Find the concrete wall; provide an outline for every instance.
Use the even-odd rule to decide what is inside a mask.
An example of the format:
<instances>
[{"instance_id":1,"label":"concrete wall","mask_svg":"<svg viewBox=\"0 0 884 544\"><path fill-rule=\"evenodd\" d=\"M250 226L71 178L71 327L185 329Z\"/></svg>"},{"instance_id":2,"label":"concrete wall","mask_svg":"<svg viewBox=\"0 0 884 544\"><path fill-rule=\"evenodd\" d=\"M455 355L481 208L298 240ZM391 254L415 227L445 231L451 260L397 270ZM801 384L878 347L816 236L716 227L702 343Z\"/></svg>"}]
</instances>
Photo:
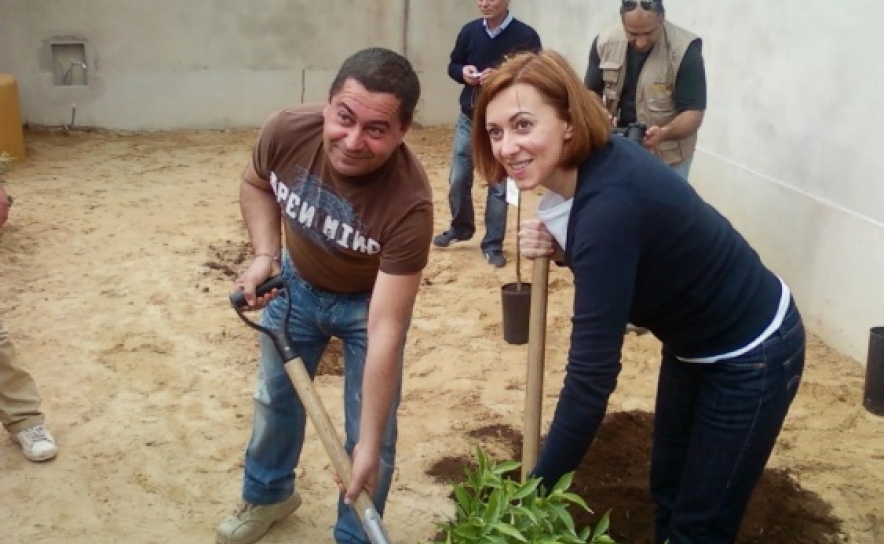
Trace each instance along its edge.
<instances>
[{"instance_id":1,"label":"concrete wall","mask_svg":"<svg viewBox=\"0 0 884 544\"><path fill-rule=\"evenodd\" d=\"M25 122L55 126L70 123L72 105L76 104L76 125L135 130L256 126L271 110L287 104L325 100L329 84L345 56L366 46L384 46L413 56L427 88L418 121L427 124L447 122L457 112L454 83L444 81L444 62L460 20L460 3L475 12L475 4L467 1L437 3L424 0L257 0L249 3L238 0L75 0L0 0L0 71L10 73L18 79ZM71 66L67 43L83 43L87 68ZM70 85L58 85L59 73L65 74ZM405 27L409 11L413 23Z\"/></svg>"},{"instance_id":2,"label":"concrete wall","mask_svg":"<svg viewBox=\"0 0 884 544\"><path fill-rule=\"evenodd\" d=\"M884 16L884 4L865 0L821 2L747 0L725 3L702 0L665 0L669 18L703 36L709 88L709 105L692 174L692 183L742 231L772 268L790 282L810 327L835 347L864 362L869 327L884 324L884 250L884 184L880 180L884 157L878 148L884 110L875 96L884 86L874 35ZM72 103L77 103L77 124L127 129L213 128L257 125L271 109L294 102L324 100L329 81L344 57L362 46L383 45L407 54L421 74L424 92L417 119L424 124L450 124L456 113L457 87L444 72L458 28L477 12L474 0L257 0L251 3L234 0L0 0L0 69L19 78L25 121L56 126L68 122ZM546 46L563 52L582 76L592 39L600 29L619 20L615 0L512 0L513 14L536 27ZM50 47L71 38L84 42L88 72L71 72L71 78L88 77L88 86L55 86Z\"/></svg>"},{"instance_id":3,"label":"concrete wall","mask_svg":"<svg viewBox=\"0 0 884 544\"><path fill-rule=\"evenodd\" d=\"M422 102L418 112L418 120L426 125L454 124L459 111L458 98L461 87L447 76L447 66L457 33L468 20L479 16L475 0L411 0L409 7L409 23L407 27L407 55L420 72L422 88Z\"/></svg>"},{"instance_id":4,"label":"concrete wall","mask_svg":"<svg viewBox=\"0 0 884 544\"><path fill-rule=\"evenodd\" d=\"M703 36L710 102L691 176L692 183L737 226L761 254L766 263L790 283L809 326L833 346L865 363L870 327L884 325L884 157L880 127L884 126L884 107L878 97L884 81L874 36L884 16L884 4L862 0L819 2L746 0L728 3L701 0L665 0L669 19ZM547 46L562 51L582 76L592 39L600 29L619 20L615 1L603 0L557 0L552 10L548 1L513 1L524 5L525 16L538 30Z\"/></svg>"},{"instance_id":5,"label":"concrete wall","mask_svg":"<svg viewBox=\"0 0 884 544\"><path fill-rule=\"evenodd\" d=\"M884 86L884 71L873 67L880 65L873 37L884 16L884 4L859 0L843 0L836 3L789 0L774 3L755 0L731 4L704 5L696 11L680 8L680 19L709 38L704 44L710 88L710 108L701 135L701 150L695 162L696 184L705 195L725 212L755 244L770 265L790 281L809 324L831 344L865 363L870 327L884 325L884 182L884 156L878 127L884 126L884 109L878 95ZM743 42L753 45L744 53L729 44Z\"/></svg>"}]
</instances>

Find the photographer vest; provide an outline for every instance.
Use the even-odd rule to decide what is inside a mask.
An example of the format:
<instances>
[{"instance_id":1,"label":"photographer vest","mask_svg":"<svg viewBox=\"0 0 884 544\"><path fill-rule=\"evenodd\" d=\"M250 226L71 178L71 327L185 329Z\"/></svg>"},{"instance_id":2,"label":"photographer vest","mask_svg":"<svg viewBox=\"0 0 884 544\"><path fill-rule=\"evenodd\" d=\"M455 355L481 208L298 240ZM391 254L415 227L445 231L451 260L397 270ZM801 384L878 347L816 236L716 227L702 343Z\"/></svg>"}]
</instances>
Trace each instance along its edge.
<instances>
[{"instance_id":1,"label":"photographer vest","mask_svg":"<svg viewBox=\"0 0 884 544\"><path fill-rule=\"evenodd\" d=\"M675 80L684 55L689 45L700 37L664 20L662 24L662 35L651 51L640 73L636 93L636 118L649 126L666 126L680 113L676 110L674 95ZM600 59L600 69L604 83L603 97L608 111L616 116L625 79L628 39L621 24L599 34L597 48ZM679 140L668 140L661 143L655 152L664 162L671 165L679 163L693 155L698 137L694 134Z\"/></svg>"}]
</instances>

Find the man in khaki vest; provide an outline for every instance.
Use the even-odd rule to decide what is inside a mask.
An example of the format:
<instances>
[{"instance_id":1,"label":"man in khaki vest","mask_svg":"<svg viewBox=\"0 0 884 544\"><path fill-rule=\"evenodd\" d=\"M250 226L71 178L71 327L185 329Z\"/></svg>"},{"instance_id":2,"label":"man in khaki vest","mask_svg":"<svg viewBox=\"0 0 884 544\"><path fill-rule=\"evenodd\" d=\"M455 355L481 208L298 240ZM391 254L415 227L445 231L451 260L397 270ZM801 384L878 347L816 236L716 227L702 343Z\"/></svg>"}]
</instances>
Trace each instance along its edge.
<instances>
[{"instance_id":1,"label":"man in khaki vest","mask_svg":"<svg viewBox=\"0 0 884 544\"><path fill-rule=\"evenodd\" d=\"M616 126L626 127L635 122L644 123L647 127L644 145L687 179L706 105L706 81L700 38L666 20L663 0L621 0L620 10L622 23L599 34L591 47L589 63L584 82L586 87L600 95Z\"/></svg>"}]
</instances>

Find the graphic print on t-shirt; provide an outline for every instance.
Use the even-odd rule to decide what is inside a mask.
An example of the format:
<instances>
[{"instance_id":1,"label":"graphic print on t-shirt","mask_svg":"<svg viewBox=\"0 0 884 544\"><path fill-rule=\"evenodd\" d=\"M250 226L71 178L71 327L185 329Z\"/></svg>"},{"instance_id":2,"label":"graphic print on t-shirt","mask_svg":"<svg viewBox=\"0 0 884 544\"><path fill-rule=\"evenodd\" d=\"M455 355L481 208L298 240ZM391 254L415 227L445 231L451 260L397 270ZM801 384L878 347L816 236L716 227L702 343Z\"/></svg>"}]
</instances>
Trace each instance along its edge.
<instances>
[{"instance_id":1,"label":"graphic print on t-shirt","mask_svg":"<svg viewBox=\"0 0 884 544\"><path fill-rule=\"evenodd\" d=\"M279 179L275 172L271 172L270 182L281 209L283 218L294 231L308 238L318 246L331 253L343 249L370 255L379 253L381 248L380 243L366 235L364 221L353 209L351 204L330 190L319 177L302 167L298 167L292 181L286 182Z\"/></svg>"}]
</instances>

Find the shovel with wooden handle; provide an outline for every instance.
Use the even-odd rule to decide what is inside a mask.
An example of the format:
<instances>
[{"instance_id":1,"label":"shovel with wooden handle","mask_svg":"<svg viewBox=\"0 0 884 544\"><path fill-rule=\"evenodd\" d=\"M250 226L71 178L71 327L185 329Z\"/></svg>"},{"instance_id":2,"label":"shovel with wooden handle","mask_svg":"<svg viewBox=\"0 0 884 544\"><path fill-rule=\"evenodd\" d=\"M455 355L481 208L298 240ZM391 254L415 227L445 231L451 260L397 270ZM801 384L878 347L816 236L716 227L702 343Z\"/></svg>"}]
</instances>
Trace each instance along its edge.
<instances>
[{"instance_id":1,"label":"shovel with wooden handle","mask_svg":"<svg viewBox=\"0 0 884 544\"><path fill-rule=\"evenodd\" d=\"M246 302L242 290L230 295L230 302L241 319L250 327L268 336L272 341L283 362L287 373L306 411L316 430L338 476L344 487L348 487L351 479L350 460L341 442L324 406L302 361L296 354L287 333L287 327L291 305L291 297L288 297L288 304L283 321L276 330L262 326L246 317L243 312ZM391 544L380 516L367 492L363 490L352 505L356 512L369 539L372 544ZM256 296L262 296L275 290L282 290L285 286L282 276L278 275L267 280L256 288Z\"/></svg>"}]
</instances>

